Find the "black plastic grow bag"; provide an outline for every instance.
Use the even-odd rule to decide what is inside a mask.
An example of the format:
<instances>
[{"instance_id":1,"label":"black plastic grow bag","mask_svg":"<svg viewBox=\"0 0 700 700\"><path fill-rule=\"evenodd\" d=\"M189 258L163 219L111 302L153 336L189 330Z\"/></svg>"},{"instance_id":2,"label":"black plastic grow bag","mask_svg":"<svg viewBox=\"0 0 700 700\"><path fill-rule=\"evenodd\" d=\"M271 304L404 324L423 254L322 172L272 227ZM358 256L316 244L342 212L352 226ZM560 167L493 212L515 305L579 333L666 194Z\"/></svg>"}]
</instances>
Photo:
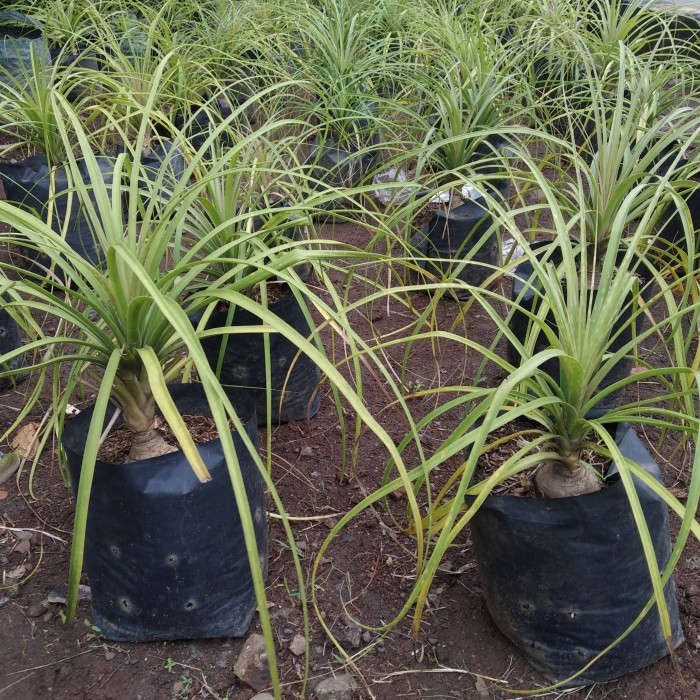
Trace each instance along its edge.
<instances>
[{"instance_id":1,"label":"black plastic grow bag","mask_svg":"<svg viewBox=\"0 0 700 700\"><path fill-rule=\"evenodd\" d=\"M254 402L260 426L267 423L267 391L264 337L263 333L237 333L202 339L202 345L211 366L218 376L223 387L234 401L240 399ZM320 405L320 394L319 390L320 372L318 367L308 356L298 352L297 347L280 333L269 333L272 413L270 419L273 424L308 419L318 412ZM300 301L291 293L268 305L269 310L305 337L310 335L311 329ZM256 315L241 308L236 308L231 315L228 309L221 309L212 314L207 324L207 329L222 328L229 326L261 326L261 321Z\"/></svg>"},{"instance_id":2,"label":"black plastic grow bag","mask_svg":"<svg viewBox=\"0 0 700 700\"><path fill-rule=\"evenodd\" d=\"M0 295L0 356L22 348L22 344L17 323L2 306L4 301ZM0 363L0 390L5 390L13 387L17 384L23 381L28 377L28 373L16 374L8 374L9 371L20 369L25 365L26 360L24 354L18 354L6 363Z\"/></svg>"},{"instance_id":3,"label":"black plastic grow bag","mask_svg":"<svg viewBox=\"0 0 700 700\"><path fill-rule=\"evenodd\" d=\"M516 267L514 272L511 299L515 301L519 298L518 306L512 314L509 327L522 344L526 339L530 322L527 312L536 313L540 302L540 297L528 283L536 286L537 282L533 277L534 270L530 261L525 260ZM631 320L634 297L630 293L627 306L623 308L621 316L610 331L611 340L608 351L613 353L631 342L633 335ZM630 375L634 362L632 356L625 356L618 361L599 384L598 392L623 379ZM612 393L599 401L587 417L595 418L620 405L624 392L624 388ZM559 362L556 358L540 364L540 369L555 380L559 381ZM536 338L533 354L546 350L550 346L545 334L541 331ZM508 342L507 349L507 359L513 365L519 365L522 359L512 343ZM637 335L643 331L646 315L640 312L636 317L633 332ZM641 289L641 296L646 301L650 300L653 289L648 283ZM533 251L544 250L551 244L547 242L538 243L531 245ZM557 329L553 318L549 314L545 321L556 333ZM555 253L550 259L552 263L559 264L562 258Z\"/></svg>"},{"instance_id":4,"label":"black plastic grow bag","mask_svg":"<svg viewBox=\"0 0 700 700\"><path fill-rule=\"evenodd\" d=\"M151 205L151 196L156 202L156 206L164 206L170 199L173 187L184 177L186 165L184 153L174 142L167 140L157 142L149 151L141 155L139 176L141 184L140 190L142 207L146 208ZM117 155L129 151L122 145L116 150ZM132 162L134 157L130 155Z\"/></svg>"},{"instance_id":5,"label":"black plastic grow bag","mask_svg":"<svg viewBox=\"0 0 700 700\"><path fill-rule=\"evenodd\" d=\"M410 243L417 253L419 267L439 279L457 279L476 287L481 286L500 263L500 247L501 227L497 225L485 198L479 198L450 209L440 207L426 224L412 236ZM457 289L452 292L462 301L472 296L468 289ZM499 197L507 197L508 185L504 182Z\"/></svg>"},{"instance_id":6,"label":"black plastic grow bag","mask_svg":"<svg viewBox=\"0 0 700 700\"><path fill-rule=\"evenodd\" d=\"M97 265L103 258L101 247L93 234L91 226L76 194L68 170L65 166L52 169L44 154L30 157L18 164L0 163L0 179L3 183L7 200L33 211L47 223L50 201L52 214L51 225L53 230L63 236L68 245L85 259ZM50 257L38 250L21 247L22 252L26 257L30 269L39 272L50 264ZM105 184L110 185L113 179L114 159L107 156L97 156L97 163ZM89 185L89 174L84 160L79 160L78 165L83 181ZM90 196L93 207L97 206L92 192Z\"/></svg>"},{"instance_id":7,"label":"black plastic grow bag","mask_svg":"<svg viewBox=\"0 0 700 700\"><path fill-rule=\"evenodd\" d=\"M553 682L564 681L580 670L629 628L652 596L652 587L641 543L624 488L617 475L608 476L608 486L594 494L558 499L541 499L506 496L489 496L471 520L471 535L487 607L497 627L520 649L531 665ZM583 673L564 685L575 686L608 681L647 666L670 653L661 629L659 613L654 606L639 625L624 639ZM651 536L659 567L663 570L670 558L671 546L666 505L649 489L635 479L636 488ZM618 427L617 442L623 454L661 481L658 467L628 424ZM674 584L671 579L664 590L671 621L673 647L680 645L684 640L678 612Z\"/></svg>"},{"instance_id":8,"label":"black plastic grow bag","mask_svg":"<svg viewBox=\"0 0 700 700\"><path fill-rule=\"evenodd\" d=\"M0 83L11 83L13 80L23 82L26 75L30 75L32 71L32 53L39 58L39 65L51 66L51 58L48 48L44 43L43 36L43 25L36 20L18 11L2 11L0 15Z\"/></svg>"},{"instance_id":9,"label":"black plastic grow bag","mask_svg":"<svg viewBox=\"0 0 700 700\"><path fill-rule=\"evenodd\" d=\"M181 452L119 466L97 462L91 493L86 535L85 566L92 593L93 622L105 638L116 641L139 641L242 636L247 631L257 605L238 510L219 439L197 446L211 474L211 481L201 484ZM254 521L261 567L265 576L267 569L267 533L263 479L239 436L234 433L234 443ZM75 492L79 479L85 440L92 413L92 409L82 412L66 426L62 439ZM210 415L201 385L191 384L170 386L170 392L182 414ZM245 430L257 448L256 416L250 409Z\"/></svg>"}]
</instances>

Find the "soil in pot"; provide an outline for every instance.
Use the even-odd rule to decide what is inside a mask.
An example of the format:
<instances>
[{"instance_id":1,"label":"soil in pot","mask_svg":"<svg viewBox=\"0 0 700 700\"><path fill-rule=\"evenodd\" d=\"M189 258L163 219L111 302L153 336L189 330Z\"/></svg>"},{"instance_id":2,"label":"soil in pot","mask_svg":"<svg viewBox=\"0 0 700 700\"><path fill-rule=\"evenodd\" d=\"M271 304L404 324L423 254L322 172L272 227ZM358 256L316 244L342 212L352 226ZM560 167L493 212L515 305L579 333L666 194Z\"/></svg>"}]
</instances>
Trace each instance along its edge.
<instances>
[{"instance_id":1,"label":"soil in pot","mask_svg":"<svg viewBox=\"0 0 700 700\"><path fill-rule=\"evenodd\" d=\"M490 495L471 520L473 546L488 610L498 629L520 649L532 666L553 681L575 686L608 681L646 666L670 654L655 606L633 631L597 661L592 661L629 628L652 596L652 587L641 543L625 491L614 466L607 472L605 488L593 494L559 499L524 498L511 495ZM671 547L667 507L656 495L637 481L637 489L660 569L669 562ZM616 440L623 454L660 480L660 470L629 425L618 426ZM674 648L684 641L677 607L675 585L671 579L664 590L671 621ZM591 662L592 666L571 681L567 680Z\"/></svg>"},{"instance_id":2,"label":"soil in pot","mask_svg":"<svg viewBox=\"0 0 700 700\"><path fill-rule=\"evenodd\" d=\"M213 479L201 484L180 451L143 461L117 465L97 461L92 488L86 535L85 566L92 596L92 623L99 627L101 636L114 641L138 641L241 636L247 632L257 605L237 507L219 438L197 445ZM255 527L261 569L267 571L267 533L263 479L238 434L233 439ZM75 492L79 480L85 439L92 410L83 411L66 426L62 439ZM200 384L170 386L170 392L180 412L191 415L209 415L206 398ZM252 407L247 410L246 433L257 447L256 419Z\"/></svg>"}]
</instances>

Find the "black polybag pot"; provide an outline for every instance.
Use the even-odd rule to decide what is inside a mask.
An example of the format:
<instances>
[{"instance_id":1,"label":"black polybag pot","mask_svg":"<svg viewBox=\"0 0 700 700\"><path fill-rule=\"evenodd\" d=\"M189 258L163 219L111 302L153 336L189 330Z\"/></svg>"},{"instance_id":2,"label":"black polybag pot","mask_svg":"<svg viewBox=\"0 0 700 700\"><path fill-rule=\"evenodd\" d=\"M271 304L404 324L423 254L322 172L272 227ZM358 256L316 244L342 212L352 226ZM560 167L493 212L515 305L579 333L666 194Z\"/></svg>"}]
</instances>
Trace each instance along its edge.
<instances>
[{"instance_id":1,"label":"black polybag pot","mask_svg":"<svg viewBox=\"0 0 700 700\"><path fill-rule=\"evenodd\" d=\"M417 252L417 263L421 269L439 279L458 279L472 286L479 287L492 274L500 262L500 245L501 227L495 225L495 219L485 199L480 197L453 208L440 207L426 224L411 237L410 244ZM468 289L452 290L459 300L467 299L472 295ZM504 190L499 196L507 197L507 184L503 184Z\"/></svg>"},{"instance_id":2,"label":"black polybag pot","mask_svg":"<svg viewBox=\"0 0 700 700\"><path fill-rule=\"evenodd\" d=\"M0 15L0 83L11 83L13 79L22 82L32 71L32 53L39 58L39 65L48 66L52 65L49 51L43 40L43 26L40 22L17 11L2 11Z\"/></svg>"},{"instance_id":3,"label":"black polybag pot","mask_svg":"<svg viewBox=\"0 0 700 700\"><path fill-rule=\"evenodd\" d=\"M489 613L499 630L519 648L532 666L553 682L566 681L618 638L631 625L652 596L652 587L638 531L619 475L611 475L607 486L597 493L568 498L540 499L511 496L488 496L470 522L474 552ZM608 681L646 666L670 654L655 605L637 627L588 669L564 686L576 686ZM667 507L654 493L635 479L635 484L661 571L669 561L671 549ZM661 481L659 469L631 428L623 423L617 430L617 442L623 454ZM684 641L676 600L675 585L670 579L664 591L671 622L673 647Z\"/></svg>"},{"instance_id":4,"label":"black polybag pot","mask_svg":"<svg viewBox=\"0 0 700 700\"><path fill-rule=\"evenodd\" d=\"M45 155L41 154L26 159L18 164L0 163L0 179L3 184L7 200L32 211L44 221L48 221L50 201L52 205L51 229L62 236L68 245L85 259L96 265L103 260L103 251L93 234L90 222L80 204L78 195L73 191L73 186L67 166L51 168ZM49 256L37 250L20 247L30 270L41 273L50 263ZM113 180L114 158L99 155L96 159L104 183L110 185ZM89 174L84 160L78 160L78 167L84 182L89 185ZM93 207L98 208L92 191L90 197Z\"/></svg>"},{"instance_id":5,"label":"black polybag pot","mask_svg":"<svg viewBox=\"0 0 700 700\"><path fill-rule=\"evenodd\" d=\"M674 201L669 198L667 207L657 224L658 236L654 246L662 253L669 253L673 254L675 249L679 247L691 258L700 251L700 236L696 233L700 227L700 182L695 178L695 187L680 193L689 211L691 228L695 233L695 247L692 251L687 249L686 236L681 216ZM659 157L660 164L657 170L657 174L662 177L669 173L678 154L678 147L667 147Z\"/></svg>"},{"instance_id":6,"label":"black polybag pot","mask_svg":"<svg viewBox=\"0 0 700 700\"><path fill-rule=\"evenodd\" d=\"M105 638L115 641L141 641L242 636L247 631L257 605L237 506L220 442L220 438L197 446L212 478L208 483L200 483L181 451L134 463L113 465L97 461L91 492L85 546L85 568L91 589L93 623ZM267 534L263 478L239 435L233 433L234 443L252 514L263 575L267 570ZM65 428L62 439L75 494L79 481L84 445L92 413L91 408L79 414ZM211 415L201 385L191 384L168 387L180 412L192 415ZM244 429L257 448L257 430L254 412L248 411Z\"/></svg>"},{"instance_id":7,"label":"black polybag pot","mask_svg":"<svg viewBox=\"0 0 700 700\"><path fill-rule=\"evenodd\" d=\"M536 286L536 280L532 279L534 271L531 261L525 260L516 267L514 273L511 300L520 300L511 317L509 327L523 345L527 336L530 320L526 312L536 313L540 302L540 297L528 284ZM631 320L634 296L630 293L626 306L610 332L611 341L607 352L614 353L631 342L633 335ZM635 360L630 356L625 356L614 365L598 386L597 394L611 385L630 376ZM624 393L624 387L601 399L589 413L587 417L596 418L619 406ZM544 361L539 369L557 381L560 376L558 359ZM541 331L536 338L533 354L546 350L550 346L545 334ZM507 350L507 358L510 363L517 366L523 359L512 344L508 341ZM645 314L638 312L634 325L634 332L637 336L644 330ZM647 285L641 291L642 298L648 301L652 292L651 286ZM557 328L552 315L548 314L545 323L557 333ZM546 242L532 244L532 250L544 249L550 244ZM555 255L549 259L555 264L561 263L561 258Z\"/></svg>"},{"instance_id":8,"label":"black polybag pot","mask_svg":"<svg viewBox=\"0 0 700 700\"><path fill-rule=\"evenodd\" d=\"M167 140L157 142L148 152L142 153L140 159L140 177L142 186L140 189L142 206L145 208L151 205L151 193L156 194L157 206L163 206L170 200L172 188L183 178L186 166L184 153L174 142ZM122 146L115 151L117 155L126 152L126 148Z\"/></svg>"},{"instance_id":9,"label":"black polybag pot","mask_svg":"<svg viewBox=\"0 0 700 700\"><path fill-rule=\"evenodd\" d=\"M202 339L202 346L212 369L216 372L223 387L234 401L243 399L254 402L260 426L267 424L267 391L264 337L263 333L236 333ZM320 369L307 355L298 352L297 347L280 333L268 333L270 351L271 391L271 423L275 424L308 419L318 412L320 405ZM277 301L270 303L268 309L302 335L308 338L311 329L300 300L290 293ZM262 326L261 318L237 306L231 315L229 308L222 308L212 314L206 326L207 330L231 326Z\"/></svg>"},{"instance_id":10,"label":"black polybag pot","mask_svg":"<svg viewBox=\"0 0 700 700\"><path fill-rule=\"evenodd\" d=\"M0 357L13 351L18 350L22 347L22 342L17 323L2 306L4 300L0 295ZM26 360L24 354L18 354L10 360L6 362L0 362L0 391L12 388L19 383L25 380L29 376L28 373L16 374L8 374L9 371L20 369L25 365Z\"/></svg>"},{"instance_id":11,"label":"black polybag pot","mask_svg":"<svg viewBox=\"0 0 700 700\"><path fill-rule=\"evenodd\" d=\"M331 190L337 188L352 188L357 186L367 175L374 163L377 155L375 148L378 144L379 135L375 132L371 137L372 150L362 150L351 144L341 144L329 137L324 139L317 135L309 147L309 161L312 165L311 175L317 182L311 186L317 191ZM329 218L333 218L332 213L337 207L336 199L318 206L324 211L329 212ZM326 218L321 212L315 216L322 221Z\"/></svg>"}]
</instances>

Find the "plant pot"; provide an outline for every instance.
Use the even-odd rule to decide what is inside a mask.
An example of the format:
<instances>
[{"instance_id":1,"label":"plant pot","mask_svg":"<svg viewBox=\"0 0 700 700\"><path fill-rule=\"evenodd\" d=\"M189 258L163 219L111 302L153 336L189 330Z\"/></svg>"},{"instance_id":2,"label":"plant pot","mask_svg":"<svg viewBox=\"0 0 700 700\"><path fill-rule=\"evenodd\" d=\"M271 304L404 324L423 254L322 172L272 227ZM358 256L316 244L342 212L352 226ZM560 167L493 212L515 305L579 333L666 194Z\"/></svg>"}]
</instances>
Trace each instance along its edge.
<instances>
[{"instance_id":1,"label":"plant pot","mask_svg":"<svg viewBox=\"0 0 700 700\"><path fill-rule=\"evenodd\" d=\"M72 182L68 168L64 166L52 168L44 155L35 155L16 165L0 162L0 179L3 183L7 200L34 211L42 220L47 221L50 203L52 203L52 213L51 228L64 238L67 244L84 258L95 264L99 264L103 257L101 247L93 235L88 218L81 208L78 197L71 192ZM20 247L31 271L42 274L51 262L49 256L41 251ZM104 181L108 186L112 182L114 161L111 157L100 156L96 159ZM83 160L78 165L84 182L89 183L89 175ZM97 207L96 200L90 194L92 205Z\"/></svg>"},{"instance_id":2,"label":"plant pot","mask_svg":"<svg viewBox=\"0 0 700 700\"><path fill-rule=\"evenodd\" d=\"M607 477L608 486L596 493L568 498L539 499L510 496L489 496L471 520L471 537L488 610L498 629L519 648L532 666L553 682L565 681L616 640L629 627L652 596L652 587L639 536L624 487L614 472ZM608 681L652 664L669 653L655 606L634 630L588 669L564 686L576 686ZM635 479L636 486L659 566L663 570L670 558L671 546L666 505L652 492ZM660 470L630 427L622 423L616 433L621 452L660 481ZM671 622L674 648L684 641L677 607L674 582L670 580L664 589Z\"/></svg>"},{"instance_id":3,"label":"plant pot","mask_svg":"<svg viewBox=\"0 0 700 700\"><path fill-rule=\"evenodd\" d=\"M528 332L530 320L526 312L537 313L539 299L534 290L526 287L534 272L532 264L526 260L515 267L511 297L513 301L520 299L518 307L512 314L509 327L523 345ZM610 336L615 336L609 346L609 352L613 353L631 342L633 335L631 320L633 297L631 293L622 314L610 332ZM614 365L600 384L597 393L630 375L634 362L631 357L624 357ZM596 404L596 407L587 414L587 418L597 418L620 405L624 392L624 388L610 394ZM546 361L540 365L540 369L555 380L559 380L559 361L555 359ZM540 332L536 338L533 353L542 352L550 347L545 334ZM513 365L519 365L522 358L510 341L507 346L507 359ZM635 334L639 335L644 327L645 315L640 312L635 319ZM646 302L651 298L652 288L647 284L642 291L642 297ZM531 247L534 251L545 250L550 243L534 243ZM544 322L557 333L557 328L552 316L548 315ZM559 264L562 259L555 254L549 259L555 264Z\"/></svg>"},{"instance_id":4,"label":"plant pot","mask_svg":"<svg viewBox=\"0 0 700 700\"><path fill-rule=\"evenodd\" d=\"M242 399L254 402L260 425L267 425L267 391L264 337L262 333L237 333L202 339L202 345L211 366L218 376L223 387L234 401ZM272 413L269 422L276 424L307 419L316 415L320 406L320 394L318 388L320 380L320 369L308 356L299 353L295 345L279 333L269 333L271 377ZM268 305L269 310L305 337L310 336L311 330L300 301L291 293ZM235 325L242 326L259 326L263 324L256 315L238 307L232 312L228 308L214 311L207 324L207 329L224 328Z\"/></svg>"},{"instance_id":5,"label":"plant pot","mask_svg":"<svg viewBox=\"0 0 700 700\"><path fill-rule=\"evenodd\" d=\"M170 199L170 193L168 189L174 187L184 176L186 164L185 157L181 149L171 141L165 140L156 143L148 152L142 153L140 160L141 205L145 209L151 205L151 194L158 186L157 198L158 206L163 207ZM127 152L126 147L122 146L116 150L116 155ZM142 215L140 209L137 213L137 219L141 221ZM165 171L161 177L160 172L163 168ZM130 153L130 158L133 163L133 157Z\"/></svg>"},{"instance_id":6,"label":"plant pot","mask_svg":"<svg viewBox=\"0 0 700 700\"><path fill-rule=\"evenodd\" d=\"M373 149L378 143L379 136L375 133L372 138L373 150L364 150L350 144L340 144L332 138L323 138L316 136L309 147L309 154L308 161L312 166L311 177L318 182L311 184L314 190L321 192L327 189L356 187L365 178L375 162L377 151ZM324 211L329 212L329 218L333 218L332 213L340 200L334 200L319 206ZM323 213L315 215L318 220L322 221L326 218Z\"/></svg>"},{"instance_id":7,"label":"plant pot","mask_svg":"<svg viewBox=\"0 0 700 700\"><path fill-rule=\"evenodd\" d=\"M92 623L98 627L102 636L112 641L141 641L242 636L246 633L257 606L239 514L219 438L197 446L213 479L200 484L181 451L142 461L115 466L97 461L90 499L85 549L85 566L92 596ZM267 538L263 479L239 436L234 433L234 442L254 522L262 570L267 571ZM75 494L78 485L85 441L92 413L91 408L79 414L65 428L62 439ZM193 415L211 415L201 384L170 386L170 392L180 412ZM257 446L256 418L252 411L244 429Z\"/></svg>"},{"instance_id":8,"label":"plant pot","mask_svg":"<svg viewBox=\"0 0 700 700\"><path fill-rule=\"evenodd\" d=\"M16 322L5 309L0 306L0 357L22 347L22 343L19 332L18 326ZM0 363L0 391L10 389L25 380L30 375L27 373L10 375L4 374L8 371L20 369L25 366L26 360L24 354L16 356L12 359L5 363ZM5 300L0 296L0 305Z\"/></svg>"},{"instance_id":9,"label":"plant pot","mask_svg":"<svg viewBox=\"0 0 700 700\"><path fill-rule=\"evenodd\" d=\"M431 282L435 276L439 280L458 279L472 286L481 286L500 264L500 245L501 227L496 225L485 198L478 198L453 208L439 208L427 223L411 237L410 244L417 252L419 271L415 277L419 282ZM472 295L468 289L451 290L459 300L466 300ZM500 194L504 199L507 195L507 185L503 185L506 189Z\"/></svg>"},{"instance_id":10,"label":"plant pot","mask_svg":"<svg viewBox=\"0 0 700 700\"><path fill-rule=\"evenodd\" d=\"M10 83L12 79L24 82L24 77L32 73L32 53L39 58L39 65L47 66L51 65L51 58L48 50L43 40L43 25L39 22L18 11L2 11L0 15L0 83Z\"/></svg>"},{"instance_id":11,"label":"plant pot","mask_svg":"<svg viewBox=\"0 0 700 700\"><path fill-rule=\"evenodd\" d=\"M692 231L696 232L695 241L695 249L691 251L687 249L685 234L682 220L675 204L670 200L668 207L657 224L658 236L654 245L662 255L674 255L674 251L678 246L691 257L700 251L700 236L696 234L700 226L700 182L695 176L694 181L694 187L683 192L682 196L689 211ZM667 148L659 158L660 162L657 172L658 176L666 176L672 168L672 163L677 155L678 148ZM663 263L659 262L656 267L663 268Z\"/></svg>"},{"instance_id":12,"label":"plant pot","mask_svg":"<svg viewBox=\"0 0 700 700\"><path fill-rule=\"evenodd\" d=\"M314 177L318 178L326 186L348 188L357 186L370 169L376 157L376 152L360 152L356 146L346 144L342 145L331 138L323 139L316 136L309 148L309 160L314 166Z\"/></svg>"}]
</instances>

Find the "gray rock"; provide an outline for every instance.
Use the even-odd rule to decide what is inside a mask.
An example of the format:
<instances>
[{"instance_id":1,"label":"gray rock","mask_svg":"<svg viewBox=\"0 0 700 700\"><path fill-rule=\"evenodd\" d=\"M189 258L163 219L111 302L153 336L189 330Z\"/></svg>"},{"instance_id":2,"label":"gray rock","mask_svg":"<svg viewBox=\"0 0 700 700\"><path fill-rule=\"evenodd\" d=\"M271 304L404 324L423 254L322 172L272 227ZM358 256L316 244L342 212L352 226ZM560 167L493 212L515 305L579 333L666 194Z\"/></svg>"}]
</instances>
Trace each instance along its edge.
<instances>
[{"instance_id":1,"label":"gray rock","mask_svg":"<svg viewBox=\"0 0 700 700\"><path fill-rule=\"evenodd\" d=\"M55 604L66 604L67 591L66 587L61 587L63 588L51 590L47 596L47 602ZM89 586L80 584L78 588L78 600L91 600L91 590Z\"/></svg>"},{"instance_id":2,"label":"gray rock","mask_svg":"<svg viewBox=\"0 0 700 700\"><path fill-rule=\"evenodd\" d=\"M293 655L297 656L301 656L306 652L307 646L307 641L305 637L301 634L297 634L289 645L289 649Z\"/></svg>"},{"instance_id":3,"label":"gray rock","mask_svg":"<svg viewBox=\"0 0 700 700\"><path fill-rule=\"evenodd\" d=\"M43 600L43 601L33 603L27 610L27 616L32 618L36 618L41 616L45 614L48 610L48 606L47 601Z\"/></svg>"},{"instance_id":4,"label":"gray rock","mask_svg":"<svg viewBox=\"0 0 700 700\"><path fill-rule=\"evenodd\" d=\"M347 628L345 639L347 641L351 648L359 648L361 640L362 629L349 619L346 616L345 621Z\"/></svg>"},{"instance_id":5,"label":"gray rock","mask_svg":"<svg viewBox=\"0 0 700 700\"><path fill-rule=\"evenodd\" d=\"M243 649L239 655L234 665L234 673L240 680L253 689L258 691L270 685L270 676L268 664L268 659L263 636L258 634L252 634L246 641Z\"/></svg>"},{"instance_id":6,"label":"gray rock","mask_svg":"<svg viewBox=\"0 0 700 700\"><path fill-rule=\"evenodd\" d=\"M274 700L274 696L269 693L265 692L261 693L259 693L252 697L251 700Z\"/></svg>"},{"instance_id":7,"label":"gray rock","mask_svg":"<svg viewBox=\"0 0 700 700\"><path fill-rule=\"evenodd\" d=\"M320 682L316 687L314 693L315 700L355 700L358 696L359 687L354 678L349 674L343 674L332 678L328 678Z\"/></svg>"}]
</instances>

